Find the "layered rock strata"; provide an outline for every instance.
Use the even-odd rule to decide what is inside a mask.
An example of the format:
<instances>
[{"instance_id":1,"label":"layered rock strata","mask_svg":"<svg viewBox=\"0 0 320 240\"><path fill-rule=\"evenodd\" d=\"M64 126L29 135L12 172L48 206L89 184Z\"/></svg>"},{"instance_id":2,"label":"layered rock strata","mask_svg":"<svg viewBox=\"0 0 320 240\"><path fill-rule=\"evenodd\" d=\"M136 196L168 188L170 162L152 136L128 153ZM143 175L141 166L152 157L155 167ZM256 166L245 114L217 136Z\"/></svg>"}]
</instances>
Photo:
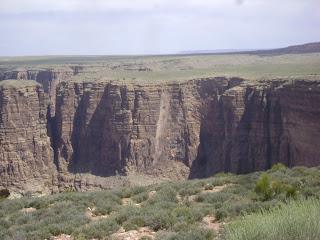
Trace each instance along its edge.
<instances>
[{"instance_id":1,"label":"layered rock strata","mask_svg":"<svg viewBox=\"0 0 320 240\"><path fill-rule=\"evenodd\" d=\"M6 71L0 72L0 80L16 79L17 80L33 80L41 84L45 92L48 93L50 101L51 115L54 116L55 106L56 86L61 82L70 80L72 77L82 71L82 66L73 66L71 67L59 68L37 69L19 69L10 71Z\"/></svg>"},{"instance_id":2,"label":"layered rock strata","mask_svg":"<svg viewBox=\"0 0 320 240\"><path fill-rule=\"evenodd\" d=\"M53 118L50 113L49 95L43 90L41 86L30 81L13 81L0 83L0 171L1 187L26 189L38 185L50 191L71 187L80 190L88 190L121 184L126 180L122 177L134 174L173 179L206 177L222 171L240 173L266 169L278 162L291 166L316 166L320 164L320 144L317 140L320 136L320 86L319 81L293 80L280 80L253 82L236 78L225 78L221 77L162 84L139 84L135 82L96 81L88 82L66 81L59 84L56 91L56 110ZM107 177L120 176L111 184Z\"/></svg>"},{"instance_id":3,"label":"layered rock strata","mask_svg":"<svg viewBox=\"0 0 320 240\"><path fill-rule=\"evenodd\" d=\"M164 85L147 84L143 85L134 84L121 84L101 82L83 83L70 82L62 84L57 91L56 114L56 148L57 152L56 156L60 171L83 172L88 172L101 176L106 176L133 171L147 173L155 175L170 175L170 169L177 165L179 172L173 171L174 175L178 174L185 177L189 174L189 169L197 155L199 142L200 125L206 101L214 101L228 87L229 81L225 78L218 78L182 83L175 83Z\"/></svg>"},{"instance_id":4,"label":"layered rock strata","mask_svg":"<svg viewBox=\"0 0 320 240\"><path fill-rule=\"evenodd\" d=\"M50 192L54 191L56 175L56 169L53 160L53 151L51 147L50 139L47 134L47 109L48 99L41 86L32 81L2 81L0 84L0 188L9 188L16 191L33 191Z\"/></svg>"},{"instance_id":5,"label":"layered rock strata","mask_svg":"<svg viewBox=\"0 0 320 240\"><path fill-rule=\"evenodd\" d=\"M318 81L313 82L300 80L291 81L275 80L276 81L251 84L243 84L227 90L220 98L218 110L204 117L200 134L199 154L191 169L191 177L205 177L217 172L225 171L239 173L244 173L268 169L275 163L280 162L290 167L295 166L316 166L320 164L319 152L320 144L318 140L320 136L320 110L319 106L320 96L320 85Z\"/></svg>"}]
</instances>

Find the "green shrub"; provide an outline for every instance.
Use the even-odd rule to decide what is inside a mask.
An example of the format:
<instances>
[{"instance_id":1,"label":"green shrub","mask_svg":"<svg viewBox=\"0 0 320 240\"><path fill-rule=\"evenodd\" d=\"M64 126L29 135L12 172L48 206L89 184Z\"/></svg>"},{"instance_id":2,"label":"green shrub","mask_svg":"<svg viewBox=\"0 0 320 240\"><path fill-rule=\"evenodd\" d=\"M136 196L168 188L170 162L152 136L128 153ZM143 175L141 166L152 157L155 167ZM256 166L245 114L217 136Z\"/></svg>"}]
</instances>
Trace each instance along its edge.
<instances>
[{"instance_id":1,"label":"green shrub","mask_svg":"<svg viewBox=\"0 0 320 240\"><path fill-rule=\"evenodd\" d=\"M105 239L105 237L117 231L120 227L113 219L105 219L107 220L102 220L94 222L83 228L78 229L72 234L75 238L76 239L93 239L91 238Z\"/></svg>"},{"instance_id":2,"label":"green shrub","mask_svg":"<svg viewBox=\"0 0 320 240\"><path fill-rule=\"evenodd\" d=\"M192 208L185 206L179 206L173 210L171 214L172 214L173 218L177 220L174 221L188 223L194 223L201 220L204 216L203 212L198 208Z\"/></svg>"},{"instance_id":3,"label":"green shrub","mask_svg":"<svg viewBox=\"0 0 320 240\"><path fill-rule=\"evenodd\" d=\"M159 202L163 201L177 203L177 193L176 189L171 186L165 186L158 190L155 196L152 200L154 201L152 202Z\"/></svg>"},{"instance_id":4,"label":"green shrub","mask_svg":"<svg viewBox=\"0 0 320 240\"><path fill-rule=\"evenodd\" d=\"M146 216L146 225L150 227L155 231L170 229L173 225L175 221L172 217L169 211L163 210L161 211L155 211L154 214Z\"/></svg>"},{"instance_id":5,"label":"green shrub","mask_svg":"<svg viewBox=\"0 0 320 240\"><path fill-rule=\"evenodd\" d=\"M296 187L290 184L288 184L278 181L280 180L275 180L271 181L269 174L263 173L260 177L258 181L256 183L254 191L258 194L262 196L262 200L267 201L265 200L269 200L274 197L283 193L284 193L286 198L293 198L297 197L298 192ZM285 178L284 181L286 180Z\"/></svg>"},{"instance_id":6,"label":"green shrub","mask_svg":"<svg viewBox=\"0 0 320 240\"><path fill-rule=\"evenodd\" d=\"M152 240L153 238L146 236L144 236L139 239L140 240Z\"/></svg>"},{"instance_id":7,"label":"green shrub","mask_svg":"<svg viewBox=\"0 0 320 240\"><path fill-rule=\"evenodd\" d=\"M263 200L267 200L271 199L272 195L273 195L273 191L272 191L270 178L268 174L264 173L265 174L262 174L257 182L256 181L255 189L254 189L256 193L260 194L263 196Z\"/></svg>"},{"instance_id":8,"label":"green shrub","mask_svg":"<svg viewBox=\"0 0 320 240\"><path fill-rule=\"evenodd\" d=\"M131 199L137 203L141 203L147 200L148 200L148 192L142 192L132 197Z\"/></svg>"},{"instance_id":9,"label":"green shrub","mask_svg":"<svg viewBox=\"0 0 320 240\"><path fill-rule=\"evenodd\" d=\"M124 222L123 226L126 231L133 230L135 230L141 227L145 226L145 220L143 216L132 216L134 217L130 217L126 222Z\"/></svg>"},{"instance_id":10,"label":"green shrub","mask_svg":"<svg viewBox=\"0 0 320 240\"><path fill-rule=\"evenodd\" d=\"M271 169L273 171L277 171L288 168L282 163L277 163L273 165Z\"/></svg>"},{"instance_id":11,"label":"green shrub","mask_svg":"<svg viewBox=\"0 0 320 240\"><path fill-rule=\"evenodd\" d=\"M161 233L156 236L156 240L210 240L214 239L214 233L210 230L199 227L194 226L190 225L188 229L183 229L182 231L165 233Z\"/></svg>"},{"instance_id":12,"label":"green shrub","mask_svg":"<svg viewBox=\"0 0 320 240\"><path fill-rule=\"evenodd\" d=\"M289 185L287 185L286 188L286 197L291 198L296 198L297 196L297 191L296 187Z\"/></svg>"},{"instance_id":13,"label":"green shrub","mask_svg":"<svg viewBox=\"0 0 320 240\"><path fill-rule=\"evenodd\" d=\"M195 195L201 192L202 189L201 188L193 187L195 188L182 189L179 191L179 195L184 196L188 196Z\"/></svg>"},{"instance_id":14,"label":"green shrub","mask_svg":"<svg viewBox=\"0 0 320 240\"><path fill-rule=\"evenodd\" d=\"M113 191L115 195L116 195L121 198L129 198L142 192L145 191L145 187L137 186L133 186L135 187L128 187L115 191Z\"/></svg>"},{"instance_id":15,"label":"green shrub","mask_svg":"<svg viewBox=\"0 0 320 240\"><path fill-rule=\"evenodd\" d=\"M224 209L220 209L218 210L217 210L215 215L217 220L221 220L227 217L228 216L228 212Z\"/></svg>"},{"instance_id":16,"label":"green shrub","mask_svg":"<svg viewBox=\"0 0 320 240\"><path fill-rule=\"evenodd\" d=\"M233 197L234 196L232 193L218 192L216 193L205 193L201 194L196 197L195 201L199 202L212 203L210 204L222 203L227 201Z\"/></svg>"},{"instance_id":17,"label":"green shrub","mask_svg":"<svg viewBox=\"0 0 320 240\"><path fill-rule=\"evenodd\" d=\"M215 187L211 184L206 184L204 189L207 191L207 190L211 190Z\"/></svg>"}]
</instances>

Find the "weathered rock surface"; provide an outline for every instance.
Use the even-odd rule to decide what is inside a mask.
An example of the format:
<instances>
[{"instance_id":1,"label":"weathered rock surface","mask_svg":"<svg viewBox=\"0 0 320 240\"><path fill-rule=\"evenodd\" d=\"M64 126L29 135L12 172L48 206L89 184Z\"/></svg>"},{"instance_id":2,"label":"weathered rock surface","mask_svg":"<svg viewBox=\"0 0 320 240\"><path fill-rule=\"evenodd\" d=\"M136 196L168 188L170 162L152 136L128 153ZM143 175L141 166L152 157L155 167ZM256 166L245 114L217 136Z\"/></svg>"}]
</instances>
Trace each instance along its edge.
<instances>
[{"instance_id":1,"label":"weathered rock surface","mask_svg":"<svg viewBox=\"0 0 320 240\"><path fill-rule=\"evenodd\" d=\"M6 71L0 72L0 80L16 79L17 80L33 80L41 84L45 92L49 94L50 103L51 115L54 116L55 106L56 86L61 82L70 80L72 76L76 75L82 70L81 66L74 66L72 67L59 68L37 69L19 69L10 71Z\"/></svg>"},{"instance_id":2,"label":"weathered rock surface","mask_svg":"<svg viewBox=\"0 0 320 240\"><path fill-rule=\"evenodd\" d=\"M316 166L320 164L319 152L320 144L318 140L320 136L320 110L319 106L320 96L320 82L298 81L293 82L280 80L271 82L252 85L243 84L228 90L220 97L218 110L203 119L203 126L200 133L200 141L199 154L191 169L191 177L205 177L221 171L229 171L239 173L243 173L270 168L274 163L281 162L288 166Z\"/></svg>"},{"instance_id":3,"label":"weathered rock surface","mask_svg":"<svg viewBox=\"0 0 320 240\"><path fill-rule=\"evenodd\" d=\"M118 84L103 82L81 83L70 82L62 84L57 91L56 114L56 131L59 135L55 137L56 154L59 171L64 172L70 171L75 173L88 172L101 176L106 176L134 171L156 175L172 177L176 176L187 177L189 173L189 168L197 155L199 140L200 125L204 108L204 102L217 98L229 85L228 79L223 78L206 79L178 84L156 85ZM179 171L173 171L174 166Z\"/></svg>"},{"instance_id":4,"label":"weathered rock surface","mask_svg":"<svg viewBox=\"0 0 320 240\"><path fill-rule=\"evenodd\" d=\"M254 83L242 79L221 77L162 84L140 84L133 82L92 81L88 82L67 81L59 83L56 91L55 116L50 116L48 94L38 85L30 81L15 81L10 84L0 83L0 171L1 187L5 188L29 190L31 185L47 191L55 191L58 186L60 190L71 187L77 190L85 190L114 187L125 183L126 179L118 175L139 176L145 175L166 179L174 179L204 177L223 171L242 173L266 169L278 162L291 166L303 165L308 166L320 165L320 144L318 140L320 136L320 107L320 81L286 80L263 81Z\"/></svg>"},{"instance_id":5,"label":"weathered rock surface","mask_svg":"<svg viewBox=\"0 0 320 240\"><path fill-rule=\"evenodd\" d=\"M51 192L55 184L56 174L56 169L53 162L53 153L47 131L47 106L48 100L40 85L32 81L2 81L0 84L0 188L9 188L18 192L32 191Z\"/></svg>"}]
</instances>

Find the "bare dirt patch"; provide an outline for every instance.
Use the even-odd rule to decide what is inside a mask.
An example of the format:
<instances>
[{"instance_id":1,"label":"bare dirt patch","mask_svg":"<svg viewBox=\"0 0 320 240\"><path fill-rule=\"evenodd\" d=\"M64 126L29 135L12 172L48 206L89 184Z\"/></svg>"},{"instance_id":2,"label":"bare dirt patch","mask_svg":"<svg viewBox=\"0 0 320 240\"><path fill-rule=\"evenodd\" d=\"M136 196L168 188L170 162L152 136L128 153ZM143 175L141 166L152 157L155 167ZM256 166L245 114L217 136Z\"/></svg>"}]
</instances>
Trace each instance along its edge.
<instances>
[{"instance_id":1,"label":"bare dirt patch","mask_svg":"<svg viewBox=\"0 0 320 240\"><path fill-rule=\"evenodd\" d=\"M222 222L219 222L215 217L211 215L207 215L202 219L201 226L208 229L212 230L217 234L215 239L220 239L222 233L223 225L226 223Z\"/></svg>"},{"instance_id":2,"label":"bare dirt patch","mask_svg":"<svg viewBox=\"0 0 320 240\"><path fill-rule=\"evenodd\" d=\"M143 237L147 237L151 239L154 239L154 235L157 233L147 227L143 227L136 230L125 231L123 228L121 228L115 233L111 235L111 239L116 240L138 240L142 238Z\"/></svg>"},{"instance_id":3,"label":"bare dirt patch","mask_svg":"<svg viewBox=\"0 0 320 240\"><path fill-rule=\"evenodd\" d=\"M21 209L21 212L25 213L29 213L34 212L38 209L31 207L27 208L25 208Z\"/></svg>"},{"instance_id":4,"label":"bare dirt patch","mask_svg":"<svg viewBox=\"0 0 320 240\"><path fill-rule=\"evenodd\" d=\"M125 206L132 206L141 207L141 204L139 203L135 203L132 199L128 198L123 198L122 201L122 205Z\"/></svg>"},{"instance_id":5,"label":"bare dirt patch","mask_svg":"<svg viewBox=\"0 0 320 240\"><path fill-rule=\"evenodd\" d=\"M220 192L226 188L227 187L231 186L233 184L223 184L225 185L217 186L216 186L211 189L205 189L202 191L200 192L203 193L213 193Z\"/></svg>"},{"instance_id":6,"label":"bare dirt patch","mask_svg":"<svg viewBox=\"0 0 320 240\"><path fill-rule=\"evenodd\" d=\"M184 201L182 200L186 200L190 202L194 202L199 194L208 193L215 193L220 192L225 189L225 188L230 186L234 184L223 184L225 185L215 186L210 189L206 189L207 186L205 186L205 188L197 194L184 197L180 196L182 195L177 194L176 199L177 197L178 202L181 203Z\"/></svg>"},{"instance_id":7,"label":"bare dirt patch","mask_svg":"<svg viewBox=\"0 0 320 240\"><path fill-rule=\"evenodd\" d=\"M88 207L85 213L86 217L92 221L94 221L107 218L110 216L108 215L98 215L94 214L94 212L95 208L92 208Z\"/></svg>"},{"instance_id":8,"label":"bare dirt patch","mask_svg":"<svg viewBox=\"0 0 320 240\"><path fill-rule=\"evenodd\" d=\"M62 234L58 236L54 236L50 237L50 240L73 240L73 237L70 235Z\"/></svg>"},{"instance_id":9,"label":"bare dirt patch","mask_svg":"<svg viewBox=\"0 0 320 240\"><path fill-rule=\"evenodd\" d=\"M155 197L156 193L156 192L154 189L152 192L151 190L148 194L148 199L151 199Z\"/></svg>"}]
</instances>

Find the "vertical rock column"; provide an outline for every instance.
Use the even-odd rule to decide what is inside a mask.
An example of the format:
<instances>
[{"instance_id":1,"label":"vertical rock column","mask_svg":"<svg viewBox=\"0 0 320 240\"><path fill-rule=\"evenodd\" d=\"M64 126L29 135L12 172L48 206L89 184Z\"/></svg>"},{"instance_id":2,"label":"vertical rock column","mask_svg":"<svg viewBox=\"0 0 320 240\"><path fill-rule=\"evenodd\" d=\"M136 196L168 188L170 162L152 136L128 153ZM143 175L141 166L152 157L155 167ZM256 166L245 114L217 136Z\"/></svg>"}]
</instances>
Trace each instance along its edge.
<instances>
[{"instance_id":1,"label":"vertical rock column","mask_svg":"<svg viewBox=\"0 0 320 240\"><path fill-rule=\"evenodd\" d=\"M55 167L53 161L53 153L47 133L47 122L46 117L48 100L41 86L32 81L21 81L9 80L0 82L0 187L15 191L49 192L53 190L53 186L55 179Z\"/></svg>"}]
</instances>

